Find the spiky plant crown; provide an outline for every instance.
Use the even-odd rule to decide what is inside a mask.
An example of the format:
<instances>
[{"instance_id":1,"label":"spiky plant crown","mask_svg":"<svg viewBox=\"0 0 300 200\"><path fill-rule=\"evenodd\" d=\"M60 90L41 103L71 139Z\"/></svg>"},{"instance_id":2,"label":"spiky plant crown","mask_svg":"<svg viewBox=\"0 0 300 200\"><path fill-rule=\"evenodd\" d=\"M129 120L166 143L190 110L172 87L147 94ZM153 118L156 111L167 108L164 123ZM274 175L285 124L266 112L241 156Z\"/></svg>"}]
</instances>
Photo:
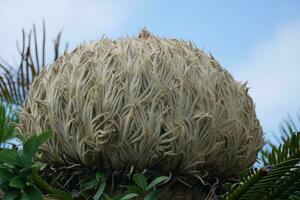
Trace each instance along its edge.
<instances>
[{"instance_id":1,"label":"spiky plant crown","mask_svg":"<svg viewBox=\"0 0 300 200\"><path fill-rule=\"evenodd\" d=\"M233 176L256 160L257 153L264 143L260 124L256 116L252 99L248 94L246 85L235 81L231 75L211 56L207 55L197 48L190 42L173 39L167 39L154 36L144 29L139 37L111 40L104 38L99 41L88 44L82 45L69 54L65 54L49 67L44 69L31 86L27 99L20 114L19 130L23 135L28 136L49 129L54 132L54 136L42 148L43 155L42 159L46 162L63 166L77 164L85 166L98 166L118 170L128 171L133 167L138 170L149 169L155 169L164 172L174 171L185 176L200 178L206 172L215 176Z\"/></svg>"}]
</instances>

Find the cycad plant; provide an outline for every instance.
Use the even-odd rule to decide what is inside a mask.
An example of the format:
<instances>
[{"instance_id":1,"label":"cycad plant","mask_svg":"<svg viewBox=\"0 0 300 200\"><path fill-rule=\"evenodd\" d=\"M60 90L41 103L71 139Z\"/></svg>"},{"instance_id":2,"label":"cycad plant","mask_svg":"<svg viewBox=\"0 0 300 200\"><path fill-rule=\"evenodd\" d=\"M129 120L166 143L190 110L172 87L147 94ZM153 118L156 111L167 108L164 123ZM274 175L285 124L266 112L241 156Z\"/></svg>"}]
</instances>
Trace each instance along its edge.
<instances>
[{"instance_id":1,"label":"cycad plant","mask_svg":"<svg viewBox=\"0 0 300 200\"><path fill-rule=\"evenodd\" d=\"M17 106L23 105L18 126L26 149L18 148L0 151L0 188L12 199L33 198L72 199L116 200L137 199L154 200L183 199L299 199L299 129L290 122L284 128L285 135L281 139L281 145L270 144L262 152L263 167L259 169L250 166L255 162L257 154L263 143L262 132L259 122L256 117L252 100L248 95L246 86L235 81L229 73L219 65L212 56L208 56L192 44L181 40L160 38L151 34L147 30L142 31L138 38L125 38L117 40L106 39L82 46L58 59L58 44L55 45L55 62L48 67L40 70L45 63L44 52L31 54L38 51L36 31L33 26L34 44L32 51L30 41L21 55L22 62L16 72L11 72L7 64L3 65L0 90L1 98ZM47 142L42 144L45 133L49 128L53 131L53 135ZM25 156L31 151L28 164L19 159ZM11 172L15 175L9 177L2 171ZM10 119L0 123L6 127ZM18 191L17 196L8 191ZM11 179L22 180L16 183ZM10 104L4 103L4 109ZM42 143L37 154L36 149Z\"/></svg>"},{"instance_id":2,"label":"cycad plant","mask_svg":"<svg viewBox=\"0 0 300 200\"><path fill-rule=\"evenodd\" d=\"M264 143L262 135L262 130L256 115L252 99L248 94L247 86L238 82L211 56L207 55L190 42L163 38L150 34L147 30L143 30L138 37L126 38L112 40L104 38L99 41L81 46L63 56L43 70L31 85L27 98L19 115L20 119L18 130L25 138L48 129L53 130L54 136L41 147L43 154L41 160L56 167L76 166L89 169L94 168L102 169L110 176L117 172L122 178L133 172L147 171L155 176L171 174L174 186L164 193L164 200L181 197L187 199L202 198L202 192L195 189L186 194L182 189L184 184L192 186L199 182L206 186L218 180L232 177L255 162L258 152Z\"/></svg>"}]
</instances>

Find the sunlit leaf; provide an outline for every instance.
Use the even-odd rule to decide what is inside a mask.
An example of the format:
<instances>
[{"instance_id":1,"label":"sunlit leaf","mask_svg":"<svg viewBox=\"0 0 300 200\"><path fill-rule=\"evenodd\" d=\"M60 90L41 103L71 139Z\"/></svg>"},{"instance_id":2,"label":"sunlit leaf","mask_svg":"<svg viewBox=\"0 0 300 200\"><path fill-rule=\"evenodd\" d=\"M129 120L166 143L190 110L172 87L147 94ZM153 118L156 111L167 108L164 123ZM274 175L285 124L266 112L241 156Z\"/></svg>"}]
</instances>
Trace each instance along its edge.
<instances>
[{"instance_id":1,"label":"sunlit leaf","mask_svg":"<svg viewBox=\"0 0 300 200\"><path fill-rule=\"evenodd\" d=\"M151 182L146 188L146 191L149 191L150 190L157 185L169 179L169 177L165 176L161 176L159 177L158 177Z\"/></svg>"},{"instance_id":2,"label":"sunlit leaf","mask_svg":"<svg viewBox=\"0 0 300 200\"><path fill-rule=\"evenodd\" d=\"M3 162L1 163L6 163L11 165L22 166L21 161L20 163L19 157L16 151L14 150L3 150L1 151L0 152L0 163Z\"/></svg>"},{"instance_id":3,"label":"sunlit leaf","mask_svg":"<svg viewBox=\"0 0 300 200\"><path fill-rule=\"evenodd\" d=\"M37 188L32 186L27 186L24 190L24 197L21 199L26 200L43 200L43 195L41 191Z\"/></svg>"},{"instance_id":4,"label":"sunlit leaf","mask_svg":"<svg viewBox=\"0 0 300 200\"><path fill-rule=\"evenodd\" d=\"M32 157L38 150L39 146L52 136L52 133L50 131L46 131L38 135L35 135L30 138L25 142L23 147L24 151L24 153Z\"/></svg>"},{"instance_id":5,"label":"sunlit leaf","mask_svg":"<svg viewBox=\"0 0 300 200\"><path fill-rule=\"evenodd\" d=\"M103 182L99 187L96 193L93 197L93 200L100 200L104 191L104 190L106 186L106 182Z\"/></svg>"},{"instance_id":6,"label":"sunlit leaf","mask_svg":"<svg viewBox=\"0 0 300 200\"><path fill-rule=\"evenodd\" d=\"M140 187L141 189L145 190L145 189L147 186L147 180L145 176L146 175L140 174L134 174L133 177L133 179L136 185Z\"/></svg>"},{"instance_id":7,"label":"sunlit leaf","mask_svg":"<svg viewBox=\"0 0 300 200\"><path fill-rule=\"evenodd\" d=\"M19 176L15 176L14 179L13 177L9 183L10 188L11 187L18 188L23 188L27 185L26 184L23 179Z\"/></svg>"},{"instance_id":8,"label":"sunlit leaf","mask_svg":"<svg viewBox=\"0 0 300 200\"><path fill-rule=\"evenodd\" d=\"M139 196L138 194L132 193L130 194L128 194L122 197L121 200L127 200L132 199Z\"/></svg>"},{"instance_id":9,"label":"sunlit leaf","mask_svg":"<svg viewBox=\"0 0 300 200\"><path fill-rule=\"evenodd\" d=\"M8 181L9 181L15 176L8 168L0 167L0 179L2 179Z\"/></svg>"}]
</instances>

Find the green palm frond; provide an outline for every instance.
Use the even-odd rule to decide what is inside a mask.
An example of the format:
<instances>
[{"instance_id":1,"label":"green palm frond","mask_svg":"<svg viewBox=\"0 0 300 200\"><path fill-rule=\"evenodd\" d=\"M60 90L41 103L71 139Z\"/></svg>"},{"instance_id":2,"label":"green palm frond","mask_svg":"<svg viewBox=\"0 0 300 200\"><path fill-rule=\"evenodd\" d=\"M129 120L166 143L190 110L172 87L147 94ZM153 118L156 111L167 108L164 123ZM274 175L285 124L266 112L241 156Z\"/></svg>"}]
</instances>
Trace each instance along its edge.
<instances>
[{"instance_id":1,"label":"green palm frond","mask_svg":"<svg viewBox=\"0 0 300 200\"><path fill-rule=\"evenodd\" d=\"M17 122L17 117L15 113L13 111L13 105L10 104L6 102L4 102L0 100L0 142L1 148L5 147L7 143L7 141L15 137L15 129L13 124L11 123L13 122Z\"/></svg>"},{"instance_id":2,"label":"green palm frond","mask_svg":"<svg viewBox=\"0 0 300 200\"><path fill-rule=\"evenodd\" d=\"M294 159L290 159L286 161L280 163L276 165L269 171L264 168L257 171L253 170L251 174L247 177L242 177L242 181L237 185L231 185L232 188L229 193L225 199L228 200L243 200L264 199L268 200L275 199L289 199L290 196L296 196L300 194L300 189L299 185L300 179L300 158L296 158Z\"/></svg>"},{"instance_id":3,"label":"green palm frond","mask_svg":"<svg viewBox=\"0 0 300 200\"><path fill-rule=\"evenodd\" d=\"M242 175L240 177L240 183L230 184L225 187L228 193L225 199L228 200L242 199L240 200L263 199L269 200L274 199L282 200L289 199L300 199L300 132L293 120L288 119L282 127L282 135L280 139L280 145L276 145L269 141L267 148L263 149L261 159L264 167L258 170L249 169Z\"/></svg>"},{"instance_id":4,"label":"green palm frond","mask_svg":"<svg viewBox=\"0 0 300 200\"><path fill-rule=\"evenodd\" d=\"M267 148L265 148L262 152L262 160L264 165L274 165L284 161L290 158L295 158L300 157L300 127L297 127L297 126L293 119L292 119L289 115L288 120L285 120L283 125L281 125L281 137L277 140L281 143L279 146L271 142L269 142ZM298 119L300 123L300 117L298 114ZM275 134L274 137L276 137Z\"/></svg>"},{"instance_id":5,"label":"green palm frond","mask_svg":"<svg viewBox=\"0 0 300 200\"><path fill-rule=\"evenodd\" d=\"M20 56L19 66L13 66L6 62L2 60L0 63L0 68L1 72L0 77L0 98L5 101L10 102L16 105L22 105L27 95L28 90L30 84L34 79L40 72L41 68L45 66L46 61L45 57L46 51L46 47L45 43L46 39L46 33L45 24L43 21L43 27L42 44L40 48L39 46L37 37L37 33L35 24L27 36L24 29L22 31L22 42L21 46L17 45L18 47L18 52ZM59 54L59 50L61 35L61 31L59 33L54 41L54 61L58 58Z\"/></svg>"},{"instance_id":6,"label":"green palm frond","mask_svg":"<svg viewBox=\"0 0 300 200\"><path fill-rule=\"evenodd\" d=\"M292 158L299 158L300 156L300 132L294 132L294 133L287 136L283 136L282 141L283 139L283 143L278 146L275 145L271 143L269 143L270 147L270 150L262 150L262 160L264 165L272 165L280 163Z\"/></svg>"}]
</instances>

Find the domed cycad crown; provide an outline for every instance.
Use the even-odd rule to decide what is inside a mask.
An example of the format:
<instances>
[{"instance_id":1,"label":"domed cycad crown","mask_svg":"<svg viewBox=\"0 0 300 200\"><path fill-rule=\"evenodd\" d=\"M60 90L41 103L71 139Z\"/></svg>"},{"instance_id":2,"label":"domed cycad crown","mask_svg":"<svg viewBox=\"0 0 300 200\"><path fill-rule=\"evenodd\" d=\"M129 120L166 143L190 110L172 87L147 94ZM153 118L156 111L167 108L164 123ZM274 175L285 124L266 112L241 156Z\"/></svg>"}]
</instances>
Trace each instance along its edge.
<instances>
[{"instance_id":1,"label":"domed cycad crown","mask_svg":"<svg viewBox=\"0 0 300 200\"><path fill-rule=\"evenodd\" d=\"M172 171L189 176L199 177L202 173L207 172L216 176L230 177L255 162L258 150L263 146L262 129L256 116L254 106L246 85L235 81L232 77L212 56L208 56L189 42L180 40L160 38L143 31L140 37L111 40L105 38L89 44L82 45L69 54L65 54L43 71L34 82L30 88L28 97L20 114L19 131L26 136L48 129L54 131L54 137L41 147L44 162L60 165L80 164L86 166L97 166L119 170L128 170L133 166L137 169L153 169L165 172Z\"/></svg>"}]
</instances>

